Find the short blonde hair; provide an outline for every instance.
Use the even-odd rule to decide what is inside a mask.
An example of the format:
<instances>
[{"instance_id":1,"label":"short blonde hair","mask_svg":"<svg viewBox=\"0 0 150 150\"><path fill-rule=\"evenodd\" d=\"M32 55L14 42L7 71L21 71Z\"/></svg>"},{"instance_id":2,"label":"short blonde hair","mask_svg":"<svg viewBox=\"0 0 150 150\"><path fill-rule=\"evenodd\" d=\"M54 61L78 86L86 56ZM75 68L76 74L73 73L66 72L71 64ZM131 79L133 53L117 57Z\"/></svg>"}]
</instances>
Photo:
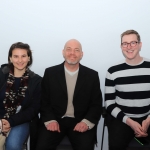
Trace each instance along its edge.
<instances>
[{"instance_id":1,"label":"short blonde hair","mask_svg":"<svg viewBox=\"0 0 150 150\"><path fill-rule=\"evenodd\" d=\"M141 40L140 36L138 32L134 30L128 30L126 31L121 34L121 42L122 44L122 40L123 36L133 34L135 34L137 37L138 42L141 42Z\"/></svg>"}]
</instances>

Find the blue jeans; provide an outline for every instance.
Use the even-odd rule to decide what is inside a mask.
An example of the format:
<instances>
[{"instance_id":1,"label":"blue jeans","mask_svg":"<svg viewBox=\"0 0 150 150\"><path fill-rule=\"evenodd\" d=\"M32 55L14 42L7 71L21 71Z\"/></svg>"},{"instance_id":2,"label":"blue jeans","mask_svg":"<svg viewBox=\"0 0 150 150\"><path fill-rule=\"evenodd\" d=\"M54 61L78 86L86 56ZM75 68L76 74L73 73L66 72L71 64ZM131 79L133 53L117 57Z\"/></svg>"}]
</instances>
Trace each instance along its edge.
<instances>
[{"instance_id":1,"label":"blue jeans","mask_svg":"<svg viewBox=\"0 0 150 150\"><path fill-rule=\"evenodd\" d=\"M11 128L11 130L7 138L6 139L6 144L5 142L6 148L6 150L22 150L23 145L29 135L29 123L26 123L19 125Z\"/></svg>"}]
</instances>

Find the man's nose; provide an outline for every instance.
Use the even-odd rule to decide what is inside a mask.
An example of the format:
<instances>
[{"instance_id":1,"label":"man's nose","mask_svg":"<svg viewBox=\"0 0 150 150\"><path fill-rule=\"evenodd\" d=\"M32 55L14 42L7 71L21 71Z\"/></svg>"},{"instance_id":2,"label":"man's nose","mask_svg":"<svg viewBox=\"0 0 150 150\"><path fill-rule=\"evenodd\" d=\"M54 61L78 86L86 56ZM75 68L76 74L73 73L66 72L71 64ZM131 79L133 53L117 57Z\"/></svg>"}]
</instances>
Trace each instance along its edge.
<instances>
[{"instance_id":1,"label":"man's nose","mask_svg":"<svg viewBox=\"0 0 150 150\"><path fill-rule=\"evenodd\" d=\"M71 50L71 54L74 54L75 52L75 50Z\"/></svg>"},{"instance_id":2,"label":"man's nose","mask_svg":"<svg viewBox=\"0 0 150 150\"><path fill-rule=\"evenodd\" d=\"M127 45L128 50L129 49L131 48L131 44L129 42Z\"/></svg>"}]
</instances>

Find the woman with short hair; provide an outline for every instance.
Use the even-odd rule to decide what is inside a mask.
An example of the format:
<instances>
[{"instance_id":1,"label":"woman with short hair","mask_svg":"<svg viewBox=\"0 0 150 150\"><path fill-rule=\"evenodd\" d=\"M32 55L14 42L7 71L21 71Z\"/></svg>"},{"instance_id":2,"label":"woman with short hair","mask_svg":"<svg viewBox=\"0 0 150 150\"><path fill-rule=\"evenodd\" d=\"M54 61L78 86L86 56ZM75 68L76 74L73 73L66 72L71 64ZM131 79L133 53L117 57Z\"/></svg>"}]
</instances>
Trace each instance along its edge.
<instances>
[{"instance_id":1,"label":"woman with short hair","mask_svg":"<svg viewBox=\"0 0 150 150\"><path fill-rule=\"evenodd\" d=\"M33 59L32 58L32 52L29 45L21 42L13 43L9 50L8 57L8 64L5 64L1 66L0 71L0 118L2 122L1 126L2 130L1 135L3 136L7 136L5 143L5 149L8 150L21 150L23 146L24 143L28 137L30 133L30 123L38 114L40 106L41 77L30 70L29 67L32 63Z\"/></svg>"}]
</instances>

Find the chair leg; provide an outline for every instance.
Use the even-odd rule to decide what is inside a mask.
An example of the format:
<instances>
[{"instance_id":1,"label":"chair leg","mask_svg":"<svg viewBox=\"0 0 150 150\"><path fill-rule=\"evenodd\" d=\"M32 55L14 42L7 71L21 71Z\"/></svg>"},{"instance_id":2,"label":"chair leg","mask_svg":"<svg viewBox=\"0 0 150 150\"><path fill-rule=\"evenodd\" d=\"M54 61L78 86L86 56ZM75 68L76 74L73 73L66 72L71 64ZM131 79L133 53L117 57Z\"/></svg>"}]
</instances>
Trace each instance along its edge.
<instances>
[{"instance_id":1,"label":"chair leg","mask_svg":"<svg viewBox=\"0 0 150 150\"><path fill-rule=\"evenodd\" d=\"M28 150L27 140L23 145L23 150Z\"/></svg>"},{"instance_id":2,"label":"chair leg","mask_svg":"<svg viewBox=\"0 0 150 150\"><path fill-rule=\"evenodd\" d=\"M24 142L22 150L28 150L28 142L29 138L28 136L25 142Z\"/></svg>"},{"instance_id":3,"label":"chair leg","mask_svg":"<svg viewBox=\"0 0 150 150\"><path fill-rule=\"evenodd\" d=\"M105 119L104 117L103 129L102 137L101 146L101 150L103 149L103 142L104 136L105 124Z\"/></svg>"}]
</instances>

